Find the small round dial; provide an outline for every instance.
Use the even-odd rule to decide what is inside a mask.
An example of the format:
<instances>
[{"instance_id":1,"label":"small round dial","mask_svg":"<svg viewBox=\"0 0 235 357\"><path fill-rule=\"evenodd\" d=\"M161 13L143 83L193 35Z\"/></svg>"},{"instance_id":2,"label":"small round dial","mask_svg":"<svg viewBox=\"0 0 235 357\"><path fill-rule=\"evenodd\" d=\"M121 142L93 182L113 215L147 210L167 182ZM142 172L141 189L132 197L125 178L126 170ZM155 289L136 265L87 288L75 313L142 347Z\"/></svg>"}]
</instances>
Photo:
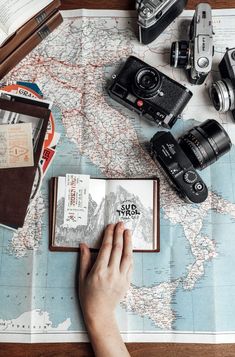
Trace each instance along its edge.
<instances>
[{"instance_id":1,"label":"small round dial","mask_svg":"<svg viewBox=\"0 0 235 357\"><path fill-rule=\"evenodd\" d=\"M190 184L194 183L197 179L198 177L196 173L196 172L190 170L186 172L185 172L183 176L184 181L189 184Z\"/></svg>"},{"instance_id":2,"label":"small round dial","mask_svg":"<svg viewBox=\"0 0 235 357\"><path fill-rule=\"evenodd\" d=\"M196 192L200 192L203 191L204 187L204 184L201 182L199 181L194 184L194 189Z\"/></svg>"}]
</instances>

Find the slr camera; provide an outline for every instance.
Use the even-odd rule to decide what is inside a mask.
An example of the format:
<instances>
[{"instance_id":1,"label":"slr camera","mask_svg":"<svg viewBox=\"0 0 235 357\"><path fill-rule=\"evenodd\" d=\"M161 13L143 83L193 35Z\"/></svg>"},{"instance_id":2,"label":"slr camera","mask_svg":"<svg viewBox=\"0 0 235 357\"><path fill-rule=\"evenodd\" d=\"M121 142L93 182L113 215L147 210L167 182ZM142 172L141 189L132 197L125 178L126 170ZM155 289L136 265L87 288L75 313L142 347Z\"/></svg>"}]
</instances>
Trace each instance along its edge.
<instances>
[{"instance_id":1,"label":"slr camera","mask_svg":"<svg viewBox=\"0 0 235 357\"><path fill-rule=\"evenodd\" d=\"M193 95L187 88L171 79L153 67L150 66L141 60L133 56L130 56L125 63L124 66L118 75L113 76L113 82L108 89L109 95L119 103L145 117L166 128L171 128Z\"/></svg>"},{"instance_id":2,"label":"slr camera","mask_svg":"<svg viewBox=\"0 0 235 357\"><path fill-rule=\"evenodd\" d=\"M151 144L151 152L154 160L158 161L164 172L180 194L187 202L198 203L205 201L208 195L208 189L202 179L197 172L196 169L202 170L213 163L230 150L232 145L229 136L220 124L214 120L208 120L200 125L193 128L184 135L177 141L170 132L161 131L156 133L150 142Z\"/></svg>"},{"instance_id":3,"label":"slr camera","mask_svg":"<svg viewBox=\"0 0 235 357\"><path fill-rule=\"evenodd\" d=\"M140 43L147 44L151 43L154 40L167 28L169 24L173 22L177 16L179 16L187 4L187 0L136 0L136 7L138 14L139 38Z\"/></svg>"},{"instance_id":4,"label":"slr camera","mask_svg":"<svg viewBox=\"0 0 235 357\"><path fill-rule=\"evenodd\" d=\"M212 99L215 109L220 112L224 113L230 110L233 115L234 120L235 118L235 48L227 49L227 50L222 60L219 65L219 69L221 76L223 79L213 83L210 91L210 95Z\"/></svg>"},{"instance_id":5,"label":"slr camera","mask_svg":"<svg viewBox=\"0 0 235 357\"><path fill-rule=\"evenodd\" d=\"M206 3L201 3L197 6L190 28L189 41L172 42L170 63L172 67L186 68L190 83L197 85L203 84L212 67L212 59L214 54L213 37L212 17L212 13L210 5Z\"/></svg>"}]
</instances>

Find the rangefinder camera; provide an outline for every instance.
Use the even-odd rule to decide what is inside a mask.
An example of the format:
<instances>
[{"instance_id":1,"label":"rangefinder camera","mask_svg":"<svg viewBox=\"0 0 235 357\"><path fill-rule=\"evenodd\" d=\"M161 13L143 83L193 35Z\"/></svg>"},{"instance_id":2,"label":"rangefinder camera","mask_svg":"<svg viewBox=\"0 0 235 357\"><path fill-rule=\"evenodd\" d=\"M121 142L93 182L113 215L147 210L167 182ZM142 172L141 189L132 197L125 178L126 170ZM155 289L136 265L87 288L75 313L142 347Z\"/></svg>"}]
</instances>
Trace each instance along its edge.
<instances>
[{"instance_id":1,"label":"rangefinder camera","mask_svg":"<svg viewBox=\"0 0 235 357\"><path fill-rule=\"evenodd\" d=\"M196 170L197 169L201 170L209 166L230 150L232 145L229 136L220 124L213 119L209 119L200 125L193 128L185 134L177 141L170 132L161 131L156 133L151 140L151 153L154 160L158 162L170 181L180 194L187 202L198 203L205 201L208 195L208 189Z\"/></svg>"},{"instance_id":2,"label":"rangefinder camera","mask_svg":"<svg viewBox=\"0 0 235 357\"><path fill-rule=\"evenodd\" d=\"M222 60L219 65L219 69L222 79L212 84L211 90L210 91L210 95L216 110L222 113L229 111L231 111L235 120L235 48L227 49L227 50Z\"/></svg>"},{"instance_id":3,"label":"rangefinder camera","mask_svg":"<svg viewBox=\"0 0 235 357\"><path fill-rule=\"evenodd\" d=\"M125 63L118 75L114 75L112 84L108 89L108 93L112 98L126 107L149 119L157 124L169 129L173 126L179 116L193 95L187 88L168 77L155 68L150 66L141 60L133 56L130 56Z\"/></svg>"},{"instance_id":4,"label":"rangefinder camera","mask_svg":"<svg viewBox=\"0 0 235 357\"><path fill-rule=\"evenodd\" d=\"M210 5L206 3L200 3L197 7L190 27L189 36L189 41L178 41L172 43L170 63L172 67L186 68L190 83L197 85L203 84L205 80L212 68L212 61L214 53L213 38L212 13Z\"/></svg>"},{"instance_id":5,"label":"rangefinder camera","mask_svg":"<svg viewBox=\"0 0 235 357\"><path fill-rule=\"evenodd\" d=\"M136 7L138 15L139 41L144 44L149 44L159 36L175 19L183 10L187 4L187 0L136 0Z\"/></svg>"}]
</instances>

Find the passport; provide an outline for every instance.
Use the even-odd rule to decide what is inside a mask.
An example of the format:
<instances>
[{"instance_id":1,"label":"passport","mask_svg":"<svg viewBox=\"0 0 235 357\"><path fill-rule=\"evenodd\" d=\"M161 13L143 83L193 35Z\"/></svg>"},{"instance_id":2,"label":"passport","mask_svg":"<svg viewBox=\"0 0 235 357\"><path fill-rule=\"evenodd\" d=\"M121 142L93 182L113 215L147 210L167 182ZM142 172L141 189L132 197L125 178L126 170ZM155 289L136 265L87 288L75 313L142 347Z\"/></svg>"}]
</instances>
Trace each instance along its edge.
<instances>
[{"instance_id":1,"label":"passport","mask_svg":"<svg viewBox=\"0 0 235 357\"><path fill-rule=\"evenodd\" d=\"M46 134L49 117L51 112L50 110L39 105L33 105L15 101L15 102L0 98L0 110L16 113L32 117L32 121L41 118L42 124L38 138L36 147L34 148L33 157L34 166L27 167L1 168L0 171L0 224L17 229L23 226L28 207L30 200L33 185L38 165L42 152L44 139Z\"/></svg>"}]
</instances>

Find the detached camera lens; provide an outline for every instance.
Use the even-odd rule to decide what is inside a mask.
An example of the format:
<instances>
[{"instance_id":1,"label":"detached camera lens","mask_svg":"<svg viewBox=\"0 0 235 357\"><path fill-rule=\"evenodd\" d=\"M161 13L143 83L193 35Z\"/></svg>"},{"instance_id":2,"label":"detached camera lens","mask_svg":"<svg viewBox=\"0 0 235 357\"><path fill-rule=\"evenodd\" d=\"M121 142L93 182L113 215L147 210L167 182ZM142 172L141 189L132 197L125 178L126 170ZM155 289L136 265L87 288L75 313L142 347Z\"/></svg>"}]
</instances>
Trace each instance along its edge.
<instances>
[{"instance_id":1,"label":"detached camera lens","mask_svg":"<svg viewBox=\"0 0 235 357\"><path fill-rule=\"evenodd\" d=\"M222 126L216 121L211 119L206 121L200 125L192 129L182 137L179 142L180 146L191 161L195 169L202 170L216 161L222 156L230 150L232 145L230 139L228 135Z\"/></svg>"},{"instance_id":2,"label":"detached camera lens","mask_svg":"<svg viewBox=\"0 0 235 357\"><path fill-rule=\"evenodd\" d=\"M231 80L227 79L223 80L220 80L212 84L212 86L210 91L210 95L213 102L213 104L216 110L222 113L235 109L235 95L233 86Z\"/></svg>"},{"instance_id":3,"label":"detached camera lens","mask_svg":"<svg viewBox=\"0 0 235 357\"><path fill-rule=\"evenodd\" d=\"M172 67L184 68L187 67L189 60L189 42L187 41L178 41L172 43L170 59L170 63Z\"/></svg>"},{"instance_id":4,"label":"detached camera lens","mask_svg":"<svg viewBox=\"0 0 235 357\"><path fill-rule=\"evenodd\" d=\"M158 93L161 83L161 78L159 72L154 68L150 67L146 67L139 70L136 75L134 83L133 90L136 95L141 98L150 98L154 96Z\"/></svg>"}]
</instances>

